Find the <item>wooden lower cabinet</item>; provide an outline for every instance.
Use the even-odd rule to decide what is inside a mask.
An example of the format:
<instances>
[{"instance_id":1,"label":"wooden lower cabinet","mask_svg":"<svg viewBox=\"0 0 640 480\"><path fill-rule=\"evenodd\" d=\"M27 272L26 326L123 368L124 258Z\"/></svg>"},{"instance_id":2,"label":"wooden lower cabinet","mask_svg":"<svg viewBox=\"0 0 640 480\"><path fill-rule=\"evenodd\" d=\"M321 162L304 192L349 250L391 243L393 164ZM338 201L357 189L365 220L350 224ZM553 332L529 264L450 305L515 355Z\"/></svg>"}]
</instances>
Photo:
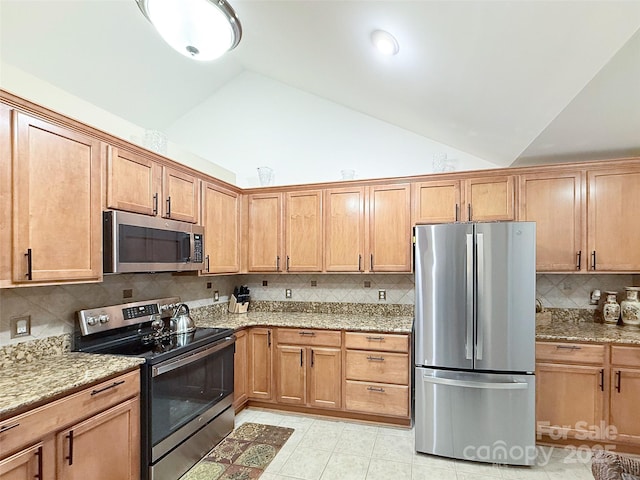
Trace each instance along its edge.
<instances>
[{"instance_id":1,"label":"wooden lower cabinet","mask_svg":"<svg viewBox=\"0 0 640 480\"><path fill-rule=\"evenodd\" d=\"M277 401L281 403L313 407L337 409L341 407L342 353L340 346L340 332L287 329L278 329L278 342L290 340L301 345L290 345L278 343L277 350L277 374L276 378L277 390ZM337 339L338 347L320 346L315 345L325 343L335 345Z\"/></svg>"},{"instance_id":2,"label":"wooden lower cabinet","mask_svg":"<svg viewBox=\"0 0 640 480\"><path fill-rule=\"evenodd\" d=\"M140 381L139 372L135 371L111 379L21 414L0 421L0 480L24 480L36 478L43 480L93 479L98 480L137 480L140 476L140 426L139 407Z\"/></svg>"},{"instance_id":3,"label":"wooden lower cabinet","mask_svg":"<svg viewBox=\"0 0 640 480\"><path fill-rule=\"evenodd\" d=\"M604 391L602 386L603 368L599 366L547 364L537 364L536 369L536 416L538 432L556 437L568 436L575 437L588 433L589 429L599 424L603 419Z\"/></svg>"},{"instance_id":4,"label":"wooden lower cabinet","mask_svg":"<svg viewBox=\"0 0 640 480\"><path fill-rule=\"evenodd\" d=\"M235 333L236 337L234 359L234 398L233 405L235 410L239 411L248 400L248 339L247 330L242 330Z\"/></svg>"},{"instance_id":5,"label":"wooden lower cabinet","mask_svg":"<svg viewBox=\"0 0 640 480\"><path fill-rule=\"evenodd\" d=\"M249 330L247 346L248 350L248 397L251 399L268 400L272 399L272 328L255 327Z\"/></svg>"},{"instance_id":6,"label":"wooden lower cabinet","mask_svg":"<svg viewBox=\"0 0 640 480\"><path fill-rule=\"evenodd\" d=\"M36 478L41 479L54 478L50 473L54 470L49 468L48 476L44 469L44 463L42 459L43 453L43 443L40 442L36 444L18 452L0 461L0 480L30 480Z\"/></svg>"},{"instance_id":7,"label":"wooden lower cabinet","mask_svg":"<svg viewBox=\"0 0 640 480\"><path fill-rule=\"evenodd\" d=\"M126 480L138 478L140 468L139 445L139 436L136 428L139 423L138 398L124 402L65 430L56 435L57 471L59 479L82 480L90 478L94 480L108 480L119 479Z\"/></svg>"},{"instance_id":8,"label":"wooden lower cabinet","mask_svg":"<svg viewBox=\"0 0 640 480\"><path fill-rule=\"evenodd\" d=\"M345 408L349 411L409 418L411 414L410 409L410 376L409 335L350 332L345 332L346 357L345 362Z\"/></svg>"},{"instance_id":9,"label":"wooden lower cabinet","mask_svg":"<svg viewBox=\"0 0 640 480\"><path fill-rule=\"evenodd\" d=\"M637 412L637 400L640 396L640 346L634 346L555 343L551 342L537 342L536 353L537 358L536 373L536 416L538 433L543 440L560 441L581 445L588 441L594 441L600 444L615 445L617 450L633 449L637 454L640 443L640 417Z\"/></svg>"}]
</instances>

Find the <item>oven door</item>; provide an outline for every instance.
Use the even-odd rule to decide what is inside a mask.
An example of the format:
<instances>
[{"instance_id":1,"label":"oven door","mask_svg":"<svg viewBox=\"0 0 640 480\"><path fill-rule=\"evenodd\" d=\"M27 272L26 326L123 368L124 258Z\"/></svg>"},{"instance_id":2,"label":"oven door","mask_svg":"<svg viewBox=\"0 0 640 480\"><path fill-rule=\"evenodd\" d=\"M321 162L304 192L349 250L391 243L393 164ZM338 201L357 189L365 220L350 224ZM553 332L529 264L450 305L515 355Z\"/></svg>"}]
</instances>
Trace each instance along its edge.
<instances>
[{"instance_id":1,"label":"oven door","mask_svg":"<svg viewBox=\"0 0 640 480\"><path fill-rule=\"evenodd\" d=\"M231 405L233 397L234 375L234 348L235 336L231 335L217 342L151 366L151 377L148 388L148 431L151 449L151 463L154 464L169 452L194 434Z\"/></svg>"}]
</instances>

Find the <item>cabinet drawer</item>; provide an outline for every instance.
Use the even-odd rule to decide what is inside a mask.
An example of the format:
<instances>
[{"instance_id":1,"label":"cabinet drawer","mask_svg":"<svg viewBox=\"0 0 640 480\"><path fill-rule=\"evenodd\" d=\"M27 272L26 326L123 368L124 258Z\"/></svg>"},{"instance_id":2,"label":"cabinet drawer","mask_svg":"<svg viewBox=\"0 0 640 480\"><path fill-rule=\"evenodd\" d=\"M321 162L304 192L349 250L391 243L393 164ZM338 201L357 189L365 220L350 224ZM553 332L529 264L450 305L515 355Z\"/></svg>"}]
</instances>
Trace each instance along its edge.
<instances>
[{"instance_id":1,"label":"cabinet drawer","mask_svg":"<svg viewBox=\"0 0 640 480\"><path fill-rule=\"evenodd\" d=\"M278 329L277 334L278 343L283 344L302 344L312 346L319 345L341 347L341 332L335 331L308 329Z\"/></svg>"},{"instance_id":2,"label":"cabinet drawer","mask_svg":"<svg viewBox=\"0 0 640 480\"><path fill-rule=\"evenodd\" d=\"M346 354L346 376L348 379L365 381L408 385L409 381L409 374L408 355L406 354L377 352L373 351L358 351L348 350Z\"/></svg>"},{"instance_id":3,"label":"cabinet drawer","mask_svg":"<svg viewBox=\"0 0 640 480\"><path fill-rule=\"evenodd\" d=\"M348 380L346 383L346 410L378 414L400 416L405 417L409 415L409 390L408 386L391 385L382 383L372 383L353 381Z\"/></svg>"},{"instance_id":4,"label":"cabinet drawer","mask_svg":"<svg viewBox=\"0 0 640 480\"><path fill-rule=\"evenodd\" d=\"M97 413L139 394L140 390L140 382L139 371L135 371L98 384L91 387L16 416L0 422L0 430L5 429L4 433L0 433L0 443L3 453L12 451L40 439L44 436Z\"/></svg>"},{"instance_id":5,"label":"cabinet drawer","mask_svg":"<svg viewBox=\"0 0 640 480\"><path fill-rule=\"evenodd\" d=\"M611 364L617 366L640 367L640 346L636 347L630 346L614 346L611 347Z\"/></svg>"},{"instance_id":6,"label":"cabinet drawer","mask_svg":"<svg viewBox=\"0 0 640 480\"><path fill-rule=\"evenodd\" d=\"M547 362L575 363L586 364L603 364L605 356L605 346L603 345L550 342L536 342L536 361Z\"/></svg>"},{"instance_id":7,"label":"cabinet drawer","mask_svg":"<svg viewBox=\"0 0 640 480\"><path fill-rule=\"evenodd\" d=\"M409 351L409 335L374 333L367 333L345 332L345 348L350 349L377 350L380 351L401 352L406 353Z\"/></svg>"}]
</instances>

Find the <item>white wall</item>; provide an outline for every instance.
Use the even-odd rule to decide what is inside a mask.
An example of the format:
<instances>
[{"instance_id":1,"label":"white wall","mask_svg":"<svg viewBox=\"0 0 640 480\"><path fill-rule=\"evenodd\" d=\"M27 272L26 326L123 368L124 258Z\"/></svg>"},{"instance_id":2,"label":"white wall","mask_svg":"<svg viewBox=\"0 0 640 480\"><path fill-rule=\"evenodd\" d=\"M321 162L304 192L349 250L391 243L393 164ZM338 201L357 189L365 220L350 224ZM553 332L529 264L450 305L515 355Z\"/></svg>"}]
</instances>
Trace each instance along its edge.
<instances>
[{"instance_id":1,"label":"white wall","mask_svg":"<svg viewBox=\"0 0 640 480\"><path fill-rule=\"evenodd\" d=\"M0 62L0 88L64 115L84 123L130 142L143 146L145 129L79 98L9 64ZM230 183L235 183L235 173L203 158L199 157L175 144L169 143L166 156L178 162L202 172Z\"/></svg>"},{"instance_id":2,"label":"white wall","mask_svg":"<svg viewBox=\"0 0 640 480\"><path fill-rule=\"evenodd\" d=\"M452 167L458 170L497 168L497 165L382 121L252 72L244 72L221 88L206 101L192 110L166 130L172 142L188 146L191 151L205 158L212 158L225 167L236 172L238 185L242 187L259 186L256 167L264 165L275 169L275 185L308 183L339 180L341 169L355 169L357 178L376 178L433 173L433 154L445 153Z\"/></svg>"}]
</instances>

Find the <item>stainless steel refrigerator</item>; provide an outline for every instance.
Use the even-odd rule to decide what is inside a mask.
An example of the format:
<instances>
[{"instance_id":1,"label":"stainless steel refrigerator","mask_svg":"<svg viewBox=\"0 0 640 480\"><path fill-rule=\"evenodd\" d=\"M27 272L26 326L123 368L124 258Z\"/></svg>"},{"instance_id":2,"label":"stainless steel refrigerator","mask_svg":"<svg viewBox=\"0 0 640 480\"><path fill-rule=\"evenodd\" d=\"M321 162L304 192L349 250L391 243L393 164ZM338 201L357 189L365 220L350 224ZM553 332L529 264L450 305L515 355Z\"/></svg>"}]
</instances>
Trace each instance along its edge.
<instances>
[{"instance_id":1,"label":"stainless steel refrigerator","mask_svg":"<svg viewBox=\"0 0 640 480\"><path fill-rule=\"evenodd\" d=\"M516 465L533 465L535 457L535 222L498 222L494 223L465 223L415 226L415 446L417 451L453 458Z\"/></svg>"}]
</instances>

